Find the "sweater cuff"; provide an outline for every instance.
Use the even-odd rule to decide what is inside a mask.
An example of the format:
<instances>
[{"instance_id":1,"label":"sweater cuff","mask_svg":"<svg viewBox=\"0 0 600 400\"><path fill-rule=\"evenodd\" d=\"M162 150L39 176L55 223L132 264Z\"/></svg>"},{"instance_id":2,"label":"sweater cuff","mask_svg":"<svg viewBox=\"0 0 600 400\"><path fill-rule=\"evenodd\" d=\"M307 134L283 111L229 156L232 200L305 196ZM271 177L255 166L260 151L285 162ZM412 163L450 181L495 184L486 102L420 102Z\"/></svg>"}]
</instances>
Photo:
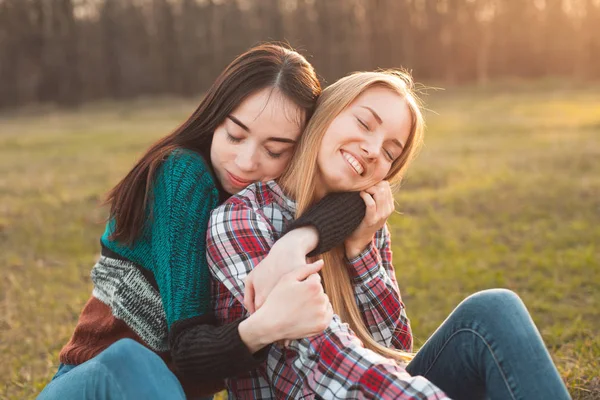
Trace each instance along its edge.
<instances>
[{"instance_id":1,"label":"sweater cuff","mask_svg":"<svg viewBox=\"0 0 600 400\"><path fill-rule=\"evenodd\" d=\"M364 283L374 278L378 275L380 267L383 264L379 253L372 240L371 243L360 253L356 256L346 260L348 269L350 276L355 283Z\"/></svg>"},{"instance_id":2,"label":"sweater cuff","mask_svg":"<svg viewBox=\"0 0 600 400\"><path fill-rule=\"evenodd\" d=\"M232 323L218 327L213 325L203 324L191 324L186 320L186 327L182 329L174 326L171 332L170 340L172 357L177 371L184 379L189 379L207 381L229 378L245 373L254 369L266 360L270 345L253 354L249 350L240 337L238 327L243 320L241 319Z\"/></svg>"}]
</instances>

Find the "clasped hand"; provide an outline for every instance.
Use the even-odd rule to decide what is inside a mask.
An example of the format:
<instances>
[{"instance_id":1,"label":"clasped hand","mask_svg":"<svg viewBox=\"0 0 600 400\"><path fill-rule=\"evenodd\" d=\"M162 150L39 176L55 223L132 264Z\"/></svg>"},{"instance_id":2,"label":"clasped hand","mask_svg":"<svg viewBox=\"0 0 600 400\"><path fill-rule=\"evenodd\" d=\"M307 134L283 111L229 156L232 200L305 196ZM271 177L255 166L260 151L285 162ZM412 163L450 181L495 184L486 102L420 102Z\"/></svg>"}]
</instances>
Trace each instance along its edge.
<instances>
[{"instance_id":1,"label":"clasped hand","mask_svg":"<svg viewBox=\"0 0 600 400\"><path fill-rule=\"evenodd\" d=\"M319 272L323 266L323 261L319 260L313 263L307 263L306 256L318 243L318 235L316 229L309 227L303 227L290 232L276 242L265 259L250 272L245 281L244 305L249 312L264 315L271 319L272 329L278 333L272 340L295 339L313 336L323 331L329 324L333 316L333 311L328 298L323 289Z\"/></svg>"},{"instance_id":2,"label":"clasped hand","mask_svg":"<svg viewBox=\"0 0 600 400\"><path fill-rule=\"evenodd\" d=\"M393 212L395 207L393 194L390 186L387 181L382 181L377 184L361 192L360 195L366 206L365 216L357 228L344 242L346 257L350 259L360 254L371 243L376 232L384 227L387 220Z\"/></svg>"}]
</instances>

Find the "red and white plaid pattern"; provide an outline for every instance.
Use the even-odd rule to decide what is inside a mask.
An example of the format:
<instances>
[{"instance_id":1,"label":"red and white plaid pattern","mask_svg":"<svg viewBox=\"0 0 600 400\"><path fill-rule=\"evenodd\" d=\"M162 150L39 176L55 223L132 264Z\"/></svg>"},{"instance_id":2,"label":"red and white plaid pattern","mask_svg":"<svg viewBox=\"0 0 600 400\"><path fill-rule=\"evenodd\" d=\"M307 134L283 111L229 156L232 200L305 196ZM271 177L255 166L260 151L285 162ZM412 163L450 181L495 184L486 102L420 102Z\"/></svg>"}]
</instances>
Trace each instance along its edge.
<instances>
[{"instance_id":1,"label":"red and white plaid pattern","mask_svg":"<svg viewBox=\"0 0 600 400\"><path fill-rule=\"evenodd\" d=\"M423 377L409 375L402 366L365 348L350 328L335 315L329 327L321 334L314 337L293 341L287 349L272 344L265 365L241 376L226 381L231 398L254 399L312 399L316 398L335 399L446 399L445 394ZM213 278L213 304L216 317L221 325L249 316L243 305L244 278L268 253L273 244L279 237L286 223L291 221L295 212L295 203L287 197L275 181L253 184L212 212L207 237L207 259ZM358 256L348 261L348 267L352 277L355 297L364 321L374 339L384 346L410 351L412 347L412 333L395 277L388 229L384 228L375 235L373 243Z\"/></svg>"}]
</instances>

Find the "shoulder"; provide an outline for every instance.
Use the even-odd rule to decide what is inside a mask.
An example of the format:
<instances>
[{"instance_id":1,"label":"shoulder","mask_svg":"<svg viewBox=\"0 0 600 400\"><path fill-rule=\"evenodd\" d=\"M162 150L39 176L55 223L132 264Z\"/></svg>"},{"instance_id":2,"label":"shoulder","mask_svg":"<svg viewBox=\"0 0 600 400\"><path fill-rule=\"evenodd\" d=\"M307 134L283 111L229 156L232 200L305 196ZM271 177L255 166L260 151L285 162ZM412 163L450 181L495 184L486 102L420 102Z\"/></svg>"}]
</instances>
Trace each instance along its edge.
<instances>
[{"instance_id":1,"label":"shoulder","mask_svg":"<svg viewBox=\"0 0 600 400\"><path fill-rule=\"evenodd\" d=\"M276 205L275 197L277 184L273 181L267 182L257 182L250 185L232 197L212 211L211 222L212 229L219 229L219 226L226 225L233 229L238 229L246 227L255 230L273 230L270 214L265 215L265 209L269 209Z\"/></svg>"},{"instance_id":2,"label":"shoulder","mask_svg":"<svg viewBox=\"0 0 600 400\"><path fill-rule=\"evenodd\" d=\"M209 222L207 238L207 253L211 263L215 263L224 258L234 258L238 255L264 255L268 252L275 240L276 232L271 219L263 211L268 198L266 193L267 189L264 183L254 183L239 193L233 196L212 211Z\"/></svg>"},{"instance_id":3,"label":"shoulder","mask_svg":"<svg viewBox=\"0 0 600 400\"><path fill-rule=\"evenodd\" d=\"M273 186L277 185L273 180L268 182L255 182L236 194L230 197L223 205L224 206L229 205L233 207L245 207L257 210L272 204L274 200L273 193Z\"/></svg>"},{"instance_id":4,"label":"shoulder","mask_svg":"<svg viewBox=\"0 0 600 400\"><path fill-rule=\"evenodd\" d=\"M180 184L186 184L201 185L211 189L216 187L215 180L210 167L208 163L201 155L194 151L186 149L174 149L164 161L158 173L159 177L166 179L171 182L174 181Z\"/></svg>"},{"instance_id":5,"label":"shoulder","mask_svg":"<svg viewBox=\"0 0 600 400\"><path fill-rule=\"evenodd\" d=\"M212 171L208 163L203 156L192 150L179 148L174 150L166 157L164 161L164 165L171 167L187 168L188 169L205 171L209 173Z\"/></svg>"}]
</instances>

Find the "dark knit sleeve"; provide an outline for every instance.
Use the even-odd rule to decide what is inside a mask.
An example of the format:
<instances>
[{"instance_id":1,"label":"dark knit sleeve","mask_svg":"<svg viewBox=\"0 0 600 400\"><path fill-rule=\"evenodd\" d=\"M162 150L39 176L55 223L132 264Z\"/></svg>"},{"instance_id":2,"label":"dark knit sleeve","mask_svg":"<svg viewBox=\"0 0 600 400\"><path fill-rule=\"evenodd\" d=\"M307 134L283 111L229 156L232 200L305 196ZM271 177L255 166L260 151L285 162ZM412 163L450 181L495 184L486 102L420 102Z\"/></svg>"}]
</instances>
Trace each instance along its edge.
<instances>
[{"instance_id":1,"label":"dark knit sleeve","mask_svg":"<svg viewBox=\"0 0 600 400\"><path fill-rule=\"evenodd\" d=\"M269 346L253 354L246 347L239 334L238 327L243 320L238 320L234 322L220 326L215 326L213 321L204 320L202 316L175 323L170 332L169 339L172 357L179 377L184 379L199 382L221 381L226 378L231 378L254 369L267 358Z\"/></svg>"},{"instance_id":2,"label":"dark knit sleeve","mask_svg":"<svg viewBox=\"0 0 600 400\"><path fill-rule=\"evenodd\" d=\"M343 193L333 193L326 196L310 208L296 220L286 227L284 234L295 229L306 226L313 226L317 229L319 236L319 242L316 248L307 255L310 256L315 256L323 253L343 243L346 238L358 227L365 215L366 207L363 200L358 192L345 192Z\"/></svg>"}]
</instances>

